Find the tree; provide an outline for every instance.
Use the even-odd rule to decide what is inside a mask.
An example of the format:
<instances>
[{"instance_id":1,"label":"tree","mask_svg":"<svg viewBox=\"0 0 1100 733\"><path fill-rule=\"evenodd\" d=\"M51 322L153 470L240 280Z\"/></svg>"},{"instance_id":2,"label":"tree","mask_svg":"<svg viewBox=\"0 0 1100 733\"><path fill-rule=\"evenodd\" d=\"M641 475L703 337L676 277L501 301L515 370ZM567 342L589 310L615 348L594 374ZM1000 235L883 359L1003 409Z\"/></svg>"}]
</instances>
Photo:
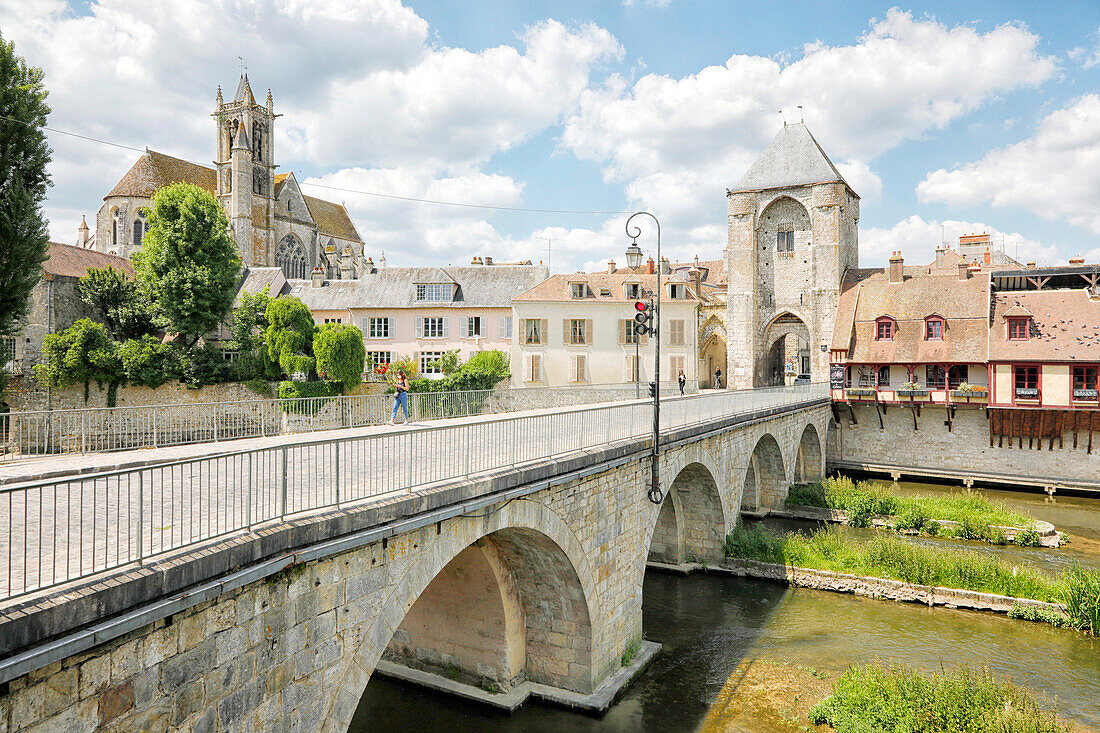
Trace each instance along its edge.
<instances>
[{"instance_id":1,"label":"tree","mask_svg":"<svg viewBox=\"0 0 1100 733\"><path fill-rule=\"evenodd\" d=\"M265 342L265 332L268 325L266 310L272 300L266 287L261 292L255 293L241 292L235 309L230 320L230 331L233 339L226 345L228 349L239 352L233 366L236 378L241 380L258 379L276 380L281 376L278 365L269 358Z\"/></svg>"},{"instance_id":2,"label":"tree","mask_svg":"<svg viewBox=\"0 0 1100 733\"><path fill-rule=\"evenodd\" d=\"M0 38L0 194L0 331L0 335L12 335L18 331L20 322L28 312L30 292L41 276L41 264L47 259L48 235L40 207L50 182L46 169L52 155L43 129L50 109L46 104L47 93L43 85L42 69L28 66L23 58L14 53L14 44Z\"/></svg>"},{"instance_id":3,"label":"tree","mask_svg":"<svg viewBox=\"0 0 1100 733\"><path fill-rule=\"evenodd\" d=\"M313 336L313 350L316 361L316 369L320 378L340 382L345 390L352 389L362 383L365 360L365 350L362 331L355 325L336 323L322 325Z\"/></svg>"},{"instance_id":4,"label":"tree","mask_svg":"<svg viewBox=\"0 0 1100 733\"><path fill-rule=\"evenodd\" d=\"M117 351L117 345L111 339L107 329L104 325L83 317L61 333L49 334L43 339L43 351L47 358L44 364L35 365L36 377L43 386L66 386L84 383L86 401L89 382L94 379L100 386L104 384L115 384L123 379L122 367Z\"/></svg>"},{"instance_id":5,"label":"tree","mask_svg":"<svg viewBox=\"0 0 1100 733\"><path fill-rule=\"evenodd\" d=\"M218 326L229 313L237 288L242 265L223 210L211 194L193 184L175 183L164 187L157 191L147 212L148 229L143 239L142 249L132 257L139 280L146 288L167 328L179 334L183 343L190 347L204 334Z\"/></svg>"},{"instance_id":6,"label":"tree","mask_svg":"<svg viewBox=\"0 0 1100 733\"><path fill-rule=\"evenodd\" d=\"M91 268L80 281L79 290L85 303L95 310L116 340L140 339L145 336L153 334L155 330L153 308L147 296L135 281L116 269L108 267L103 269Z\"/></svg>"},{"instance_id":7,"label":"tree","mask_svg":"<svg viewBox=\"0 0 1100 733\"><path fill-rule=\"evenodd\" d=\"M149 387L154 389L173 379L179 379L182 375L182 356L174 344L165 343L150 334L137 339L130 339L118 346L118 355L126 380L131 384Z\"/></svg>"},{"instance_id":8,"label":"tree","mask_svg":"<svg viewBox=\"0 0 1100 733\"><path fill-rule=\"evenodd\" d=\"M313 334L316 329L311 313L302 301L292 296L281 296L270 301L265 312L268 325L265 331L265 342L269 359L278 364L288 376L298 373L309 374L314 368L315 362L311 355L313 340Z\"/></svg>"}]
</instances>

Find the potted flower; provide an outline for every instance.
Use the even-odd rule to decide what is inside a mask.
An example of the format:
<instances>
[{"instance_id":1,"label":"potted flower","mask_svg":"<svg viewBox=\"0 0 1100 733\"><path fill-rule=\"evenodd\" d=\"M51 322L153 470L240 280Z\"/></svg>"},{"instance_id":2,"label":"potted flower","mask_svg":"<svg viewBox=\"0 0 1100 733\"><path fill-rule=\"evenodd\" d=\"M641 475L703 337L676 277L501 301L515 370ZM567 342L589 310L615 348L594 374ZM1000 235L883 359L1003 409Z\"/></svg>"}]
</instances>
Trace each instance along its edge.
<instances>
[{"instance_id":1,"label":"potted flower","mask_svg":"<svg viewBox=\"0 0 1100 733\"><path fill-rule=\"evenodd\" d=\"M984 386L970 384L964 381L952 390L952 396L957 397L964 397L968 399L972 397L985 397L988 389Z\"/></svg>"},{"instance_id":2,"label":"potted flower","mask_svg":"<svg viewBox=\"0 0 1100 733\"><path fill-rule=\"evenodd\" d=\"M899 395L908 396L926 396L930 394L930 390L922 387L920 384L914 381L910 381L899 386L897 390L896 390Z\"/></svg>"}]
</instances>

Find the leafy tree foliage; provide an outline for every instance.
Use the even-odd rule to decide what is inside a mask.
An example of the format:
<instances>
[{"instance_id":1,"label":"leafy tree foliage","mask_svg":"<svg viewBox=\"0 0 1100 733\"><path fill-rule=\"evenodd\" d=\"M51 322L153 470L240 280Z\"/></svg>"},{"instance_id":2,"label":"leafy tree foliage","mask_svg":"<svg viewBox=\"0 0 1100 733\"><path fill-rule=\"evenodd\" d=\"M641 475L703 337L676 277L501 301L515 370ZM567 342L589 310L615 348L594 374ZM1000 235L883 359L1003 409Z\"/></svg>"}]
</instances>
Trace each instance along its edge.
<instances>
[{"instance_id":1,"label":"leafy tree foliage","mask_svg":"<svg viewBox=\"0 0 1100 733\"><path fill-rule=\"evenodd\" d=\"M288 376L298 373L308 373L314 370L315 363L312 356L313 334L316 329L310 310L300 300L292 296L281 296L271 300L267 306L265 313L268 324L265 333L265 342L269 359L278 364Z\"/></svg>"},{"instance_id":2,"label":"leafy tree foliage","mask_svg":"<svg viewBox=\"0 0 1100 733\"><path fill-rule=\"evenodd\" d=\"M500 382L510 378L509 362L507 355L498 350L477 352L465 363L460 361L457 350L445 353L437 362L445 375L443 379L416 379L410 386L412 392L442 392L484 390L492 389Z\"/></svg>"},{"instance_id":3,"label":"leafy tree foliage","mask_svg":"<svg viewBox=\"0 0 1100 733\"><path fill-rule=\"evenodd\" d=\"M192 184L176 183L164 187L157 191L147 212L148 231L144 235L142 249L132 257L138 278L147 289L168 329L179 334L186 345L193 345L201 336L219 325L229 313L237 287L242 265L223 210L211 194Z\"/></svg>"},{"instance_id":4,"label":"leafy tree foliage","mask_svg":"<svg viewBox=\"0 0 1100 733\"><path fill-rule=\"evenodd\" d=\"M114 338L119 340L140 339L155 332L153 307L145 293L141 291L137 283L118 270L109 267L100 269L92 268L80 279L79 290L85 303L95 310Z\"/></svg>"},{"instance_id":5,"label":"leafy tree foliage","mask_svg":"<svg viewBox=\"0 0 1100 733\"><path fill-rule=\"evenodd\" d=\"M235 378L244 381L256 379L274 381L283 376L279 365L268 357L268 353L264 339L268 323L265 311L272 300L266 288L258 293L242 292L230 321L231 341L226 344L227 349L239 352L233 368Z\"/></svg>"},{"instance_id":6,"label":"leafy tree foliage","mask_svg":"<svg viewBox=\"0 0 1100 733\"><path fill-rule=\"evenodd\" d=\"M100 385L117 382L122 371L116 344L111 339L107 329L104 325L83 317L63 332L47 335L43 341L43 349L47 358L44 364L36 364L36 378L45 386L66 386L84 383L86 399L88 383L93 379Z\"/></svg>"},{"instance_id":7,"label":"leafy tree foliage","mask_svg":"<svg viewBox=\"0 0 1100 733\"><path fill-rule=\"evenodd\" d=\"M174 344L165 343L150 334L137 339L130 339L118 346L118 354L121 364L123 377L131 384L149 387L154 389L171 380L180 378L182 369L182 354Z\"/></svg>"},{"instance_id":8,"label":"leafy tree foliage","mask_svg":"<svg viewBox=\"0 0 1100 733\"><path fill-rule=\"evenodd\" d=\"M0 120L0 335L11 335L18 330L19 322L27 314L30 292L41 276L41 265L47 258L48 234L40 208L50 181L46 169L52 154L43 129L50 110L46 103L47 91L43 88L43 70L28 65L14 50L14 44L0 39L0 114L5 118Z\"/></svg>"},{"instance_id":9,"label":"leafy tree foliage","mask_svg":"<svg viewBox=\"0 0 1100 733\"><path fill-rule=\"evenodd\" d=\"M313 337L313 350L316 361L316 370L320 377L342 383L345 390L354 388L362 383L365 360L365 350L362 331L358 327L349 324L332 323L324 325L316 331Z\"/></svg>"}]
</instances>

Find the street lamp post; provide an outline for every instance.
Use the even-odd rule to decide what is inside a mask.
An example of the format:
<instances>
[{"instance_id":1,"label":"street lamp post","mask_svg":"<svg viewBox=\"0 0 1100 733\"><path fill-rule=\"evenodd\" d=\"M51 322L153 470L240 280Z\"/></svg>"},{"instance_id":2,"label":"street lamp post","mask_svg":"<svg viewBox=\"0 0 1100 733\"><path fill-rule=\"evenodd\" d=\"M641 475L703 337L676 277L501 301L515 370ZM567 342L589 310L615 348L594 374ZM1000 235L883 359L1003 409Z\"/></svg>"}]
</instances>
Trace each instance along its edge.
<instances>
[{"instance_id":1,"label":"street lamp post","mask_svg":"<svg viewBox=\"0 0 1100 733\"><path fill-rule=\"evenodd\" d=\"M655 304L652 325L655 349L653 381L655 386L653 401L653 429L650 488L648 492L648 499L655 504L661 504L663 497L659 481L659 433L660 411L660 345L661 325L660 314L661 292L661 228L659 220L650 212L642 211L632 214L627 220L625 226L626 233L632 240L631 247L637 247L636 241L642 230L636 225L632 228L631 223L636 216L647 216L653 220L657 229L657 262Z\"/></svg>"}]
</instances>

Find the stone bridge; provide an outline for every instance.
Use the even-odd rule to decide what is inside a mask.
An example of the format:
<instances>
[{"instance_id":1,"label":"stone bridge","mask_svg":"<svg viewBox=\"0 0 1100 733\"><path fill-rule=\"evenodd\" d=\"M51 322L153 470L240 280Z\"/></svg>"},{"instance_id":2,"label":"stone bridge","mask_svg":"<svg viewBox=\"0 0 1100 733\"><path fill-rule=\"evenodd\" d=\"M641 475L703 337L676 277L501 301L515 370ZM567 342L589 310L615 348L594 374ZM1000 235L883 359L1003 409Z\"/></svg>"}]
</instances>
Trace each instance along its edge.
<instances>
[{"instance_id":1,"label":"stone bridge","mask_svg":"<svg viewBox=\"0 0 1100 733\"><path fill-rule=\"evenodd\" d=\"M821 476L829 410L827 397L809 392L796 401L708 413L705 418L662 431L659 473L665 499L659 507L647 500L651 445L636 438L602 442L580 450L303 514L0 603L0 731L346 731L370 677L378 670L512 707L532 695L574 707L602 710L658 645L642 641L642 585L647 559L675 562L721 558L724 539L743 509L756 510L781 503L791 482Z\"/></svg>"}]
</instances>

